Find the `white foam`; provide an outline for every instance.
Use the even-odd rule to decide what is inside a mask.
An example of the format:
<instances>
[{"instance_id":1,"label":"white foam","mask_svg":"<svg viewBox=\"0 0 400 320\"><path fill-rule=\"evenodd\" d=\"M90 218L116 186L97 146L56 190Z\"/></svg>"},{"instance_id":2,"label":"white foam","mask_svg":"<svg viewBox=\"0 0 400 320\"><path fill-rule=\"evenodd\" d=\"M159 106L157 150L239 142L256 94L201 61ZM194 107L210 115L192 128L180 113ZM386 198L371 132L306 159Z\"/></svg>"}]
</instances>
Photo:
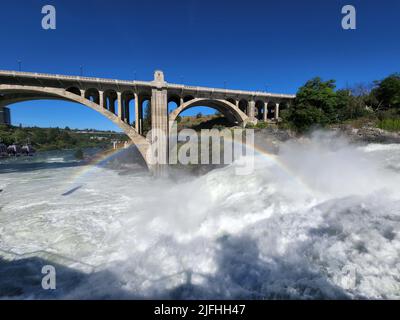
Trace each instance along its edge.
<instances>
[{"instance_id":1,"label":"white foam","mask_svg":"<svg viewBox=\"0 0 400 320\"><path fill-rule=\"evenodd\" d=\"M71 187L70 179L79 168L42 171L43 180L37 179L28 184L22 182L25 174L13 175L7 193L0 195L3 207L0 212L0 249L22 254L35 250L43 250L76 260L85 265L93 266L96 271L64 296L71 298L103 297L99 293L109 293L111 297L120 297L124 293L135 297L226 298L333 298L354 297L377 298L400 298L399 270L400 236L400 174L383 167L372 150L391 153L389 149L360 149L329 135L317 134L307 143L289 142L282 147L277 161L270 157L257 155L255 172L248 176L236 176L234 165L186 182L156 181L146 176L121 175L106 169L97 169L80 181L74 181L73 186L81 183L83 187L68 196L60 196ZM45 179L48 174L58 178L50 181ZM103 275L103 271L111 272L112 279ZM14 200L24 193L24 200ZM79 263L69 265L79 270Z\"/></svg>"}]
</instances>

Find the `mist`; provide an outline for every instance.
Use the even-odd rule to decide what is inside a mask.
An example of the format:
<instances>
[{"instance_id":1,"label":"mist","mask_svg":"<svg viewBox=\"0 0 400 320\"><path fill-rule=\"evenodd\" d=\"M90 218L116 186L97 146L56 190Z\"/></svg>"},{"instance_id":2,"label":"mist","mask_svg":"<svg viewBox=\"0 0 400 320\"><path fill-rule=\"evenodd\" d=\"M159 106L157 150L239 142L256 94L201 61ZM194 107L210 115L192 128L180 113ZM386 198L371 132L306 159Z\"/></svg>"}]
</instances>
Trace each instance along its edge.
<instances>
[{"instance_id":1,"label":"mist","mask_svg":"<svg viewBox=\"0 0 400 320\"><path fill-rule=\"evenodd\" d=\"M249 175L235 175L235 163L200 176L175 179L155 180L146 173L124 174L119 171L97 166L77 175L78 167L1 174L0 189L4 190L0 197L0 248L1 264L10 264L7 270L14 270L7 285L0 285L3 296L11 298L115 298L246 299L385 298L400 298L399 268L400 190L398 165L400 154L399 145L355 145L336 134L318 131L305 138L288 140L274 149L256 153L254 171ZM32 283L28 285L14 274L29 274L36 276L35 266L44 261L59 266L59 289L54 293L45 292ZM10 280L19 290L9 291ZM75 191L62 197L68 190ZM16 261L31 261L25 264Z\"/></svg>"}]
</instances>

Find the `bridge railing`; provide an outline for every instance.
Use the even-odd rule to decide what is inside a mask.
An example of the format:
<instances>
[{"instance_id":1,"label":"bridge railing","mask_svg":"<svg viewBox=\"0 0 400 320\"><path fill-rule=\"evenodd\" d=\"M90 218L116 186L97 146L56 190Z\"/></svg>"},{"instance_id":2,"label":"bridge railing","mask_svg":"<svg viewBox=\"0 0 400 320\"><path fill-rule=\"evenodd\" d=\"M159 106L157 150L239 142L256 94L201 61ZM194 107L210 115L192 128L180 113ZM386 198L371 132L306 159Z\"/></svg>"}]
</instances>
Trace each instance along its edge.
<instances>
[{"instance_id":1,"label":"bridge railing","mask_svg":"<svg viewBox=\"0 0 400 320\"><path fill-rule=\"evenodd\" d=\"M285 94L281 94L265 92L257 91L253 91L237 90L231 89L213 88L197 86L191 86L178 84L168 83L166 87L173 89L184 90L196 92L200 92L219 93L235 95L243 95L259 97L270 97L281 98L294 99L296 95Z\"/></svg>"},{"instance_id":2,"label":"bridge railing","mask_svg":"<svg viewBox=\"0 0 400 320\"><path fill-rule=\"evenodd\" d=\"M81 81L102 83L106 83L122 85L138 85L151 86L151 82L143 81L138 81L120 80L103 78L78 76L73 76L54 74L39 73L25 72L9 71L5 70L0 70L0 76L24 77L38 79L36 78L45 79L64 80Z\"/></svg>"},{"instance_id":3,"label":"bridge railing","mask_svg":"<svg viewBox=\"0 0 400 320\"><path fill-rule=\"evenodd\" d=\"M74 76L54 74L38 73L14 71L0 70L0 76L24 77L38 79L42 79L66 80L80 82L105 83L110 84L132 86L145 86L149 87L153 86L153 83L149 81L138 81L120 80L94 77ZM284 98L291 99L295 98L295 95L271 93L258 91L253 91L237 90L205 87L184 85L180 84L166 83L167 88L198 92L209 93L220 93L234 95L242 95L258 97L263 97Z\"/></svg>"}]
</instances>

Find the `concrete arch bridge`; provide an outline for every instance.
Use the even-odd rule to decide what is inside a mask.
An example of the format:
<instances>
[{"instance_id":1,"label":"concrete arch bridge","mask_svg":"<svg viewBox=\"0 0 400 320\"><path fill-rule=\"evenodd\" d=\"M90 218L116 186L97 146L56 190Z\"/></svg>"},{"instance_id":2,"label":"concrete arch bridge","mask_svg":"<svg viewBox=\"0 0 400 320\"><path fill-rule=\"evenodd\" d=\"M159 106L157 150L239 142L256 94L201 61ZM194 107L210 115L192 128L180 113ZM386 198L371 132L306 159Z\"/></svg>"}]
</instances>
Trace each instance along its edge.
<instances>
[{"instance_id":1,"label":"concrete arch bridge","mask_svg":"<svg viewBox=\"0 0 400 320\"><path fill-rule=\"evenodd\" d=\"M255 123L259 121L278 121L280 109L289 107L294 95L277 94L254 91L232 90L174 84L166 82L162 71L155 71L153 81L131 81L73 76L10 71L0 71L0 108L16 103L30 100L51 99L69 101L81 104L98 112L110 120L123 130L137 147L147 164L150 143L144 136L144 109L147 102L151 104L151 128L161 130L167 137L170 126L180 113L193 107L204 106L214 108L226 116L228 120L237 125L244 125L250 122ZM168 141L160 141L156 149L161 150L166 158L168 151ZM173 101L177 107L169 113L167 105Z\"/></svg>"}]
</instances>

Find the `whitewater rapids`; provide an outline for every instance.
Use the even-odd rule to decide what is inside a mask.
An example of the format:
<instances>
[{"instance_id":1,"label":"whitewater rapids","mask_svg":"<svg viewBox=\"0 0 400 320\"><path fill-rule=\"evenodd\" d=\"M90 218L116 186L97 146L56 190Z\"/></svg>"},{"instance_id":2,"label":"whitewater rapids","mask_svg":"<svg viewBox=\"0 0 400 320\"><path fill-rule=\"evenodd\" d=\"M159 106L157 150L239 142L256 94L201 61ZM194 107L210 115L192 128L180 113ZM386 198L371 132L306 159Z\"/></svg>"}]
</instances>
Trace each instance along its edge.
<instances>
[{"instance_id":1,"label":"whitewater rapids","mask_svg":"<svg viewBox=\"0 0 400 320\"><path fill-rule=\"evenodd\" d=\"M278 155L256 153L254 173L246 176L235 175L235 165L212 171L201 177L181 179L177 182L169 180L155 180L145 173L127 174L101 166L86 168L74 165L13 172L0 172L0 248L0 297L29 299L52 298L88 299L93 298L166 298L275 299L356 298L400 299L400 145L371 144L363 146L350 145L345 139L326 133L316 133L309 139L281 144ZM41 289L41 265L53 264L57 271L57 290L50 292Z\"/></svg>"}]
</instances>

